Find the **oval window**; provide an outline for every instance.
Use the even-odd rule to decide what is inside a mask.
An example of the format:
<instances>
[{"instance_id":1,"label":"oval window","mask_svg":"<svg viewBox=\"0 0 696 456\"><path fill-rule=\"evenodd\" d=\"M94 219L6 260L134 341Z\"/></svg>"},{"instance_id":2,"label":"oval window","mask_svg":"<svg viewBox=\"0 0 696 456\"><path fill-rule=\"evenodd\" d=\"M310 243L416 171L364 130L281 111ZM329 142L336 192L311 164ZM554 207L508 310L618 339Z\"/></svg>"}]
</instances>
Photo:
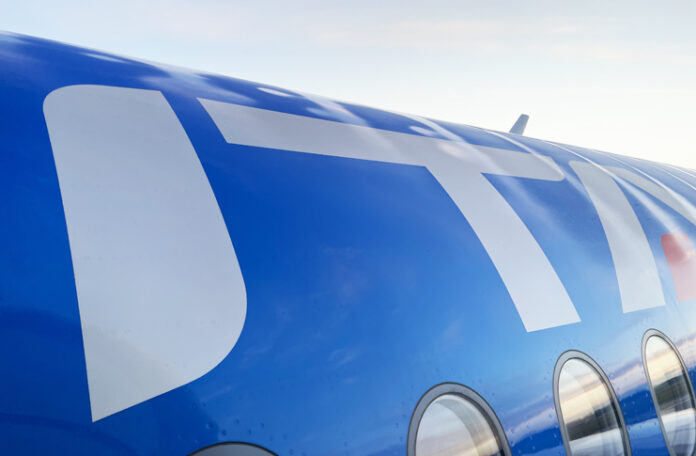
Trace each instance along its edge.
<instances>
[{"instance_id":1,"label":"oval window","mask_svg":"<svg viewBox=\"0 0 696 456\"><path fill-rule=\"evenodd\" d=\"M502 429L493 412L485 401L473 391L461 385L455 384L443 384L428 391L419 402L414 413L409 431L408 456L505 456L510 454L508 443L504 436Z\"/></svg>"},{"instance_id":2,"label":"oval window","mask_svg":"<svg viewBox=\"0 0 696 456\"><path fill-rule=\"evenodd\" d=\"M554 377L556 406L567 453L574 456L606 455L617 456L630 454L630 449L623 419L615 396L605 375L593 360L580 352L567 352L558 360Z\"/></svg>"},{"instance_id":3,"label":"oval window","mask_svg":"<svg viewBox=\"0 0 696 456\"><path fill-rule=\"evenodd\" d=\"M673 456L693 456L696 445L696 409L694 401L692 386L681 358L677 350L667 337L654 329L645 334L643 341L644 365L654 403L666 442Z\"/></svg>"},{"instance_id":4,"label":"oval window","mask_svg":"<svg viewBox=\"0 0 696 456\"><path fill-rule=\"evenodd\" d=\"M188 456L274 456L272 453L260 447L254 445L241 443L219 443L199 450Z\"/></svg>"}]
</instances>

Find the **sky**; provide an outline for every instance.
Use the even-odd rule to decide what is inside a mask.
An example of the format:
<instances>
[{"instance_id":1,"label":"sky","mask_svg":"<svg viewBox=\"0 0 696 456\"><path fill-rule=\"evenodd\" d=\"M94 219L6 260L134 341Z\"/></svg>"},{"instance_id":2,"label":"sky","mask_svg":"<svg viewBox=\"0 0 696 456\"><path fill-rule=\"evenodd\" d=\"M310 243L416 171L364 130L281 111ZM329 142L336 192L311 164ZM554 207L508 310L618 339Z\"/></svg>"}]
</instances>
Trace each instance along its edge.
<instances>
[{"instance_id":1,"label":"sky","mask_svg":"<svg viewBox=\"0 0 696 456\"><path fill-rule=\"evenodd\" d=\"M211 72L383 109L498 130L507 131L522 112L531 116L526 132L529 136L678 165L696 169L696 147L691 133L696 129L696 1L593 1L540 0L536 1L457 0L402 1L336 1L130 0L110 1L0 0L0 30L48 38L128 56Z\"/></svg>"}]
</instances>

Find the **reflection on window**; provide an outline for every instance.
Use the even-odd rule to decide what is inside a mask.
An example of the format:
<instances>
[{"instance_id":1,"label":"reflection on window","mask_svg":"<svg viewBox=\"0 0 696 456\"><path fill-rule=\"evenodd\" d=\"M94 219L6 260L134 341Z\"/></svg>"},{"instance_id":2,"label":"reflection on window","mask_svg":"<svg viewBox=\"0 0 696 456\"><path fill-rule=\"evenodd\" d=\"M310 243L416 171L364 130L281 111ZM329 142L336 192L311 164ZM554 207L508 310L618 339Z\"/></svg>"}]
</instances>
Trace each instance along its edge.
<instances>
[{"instance_id":1,"label":"reflection on window","mask_svg":"<svg viewBox=\"0 0 696 456\"><path fill-rule=\"evenodd\" d=\"M428 405L421 419L416 436L416 456L495 456L504 454L499 441L489 422L476 405L462 396L455 394L445 394L438 397Z\"/></svg>"},{"instance_id":2,"label":"reflection on window","mask_svg":"<svg viewBox=\"0 0 696 456\"><path fill-rule=\"evenodd\" d=\"M645 343L645 364L647 375L650 381L655 406L662 424L666 442L675 456L693 455L696 444L696 412L690 384L686 372L678 355L671 345L664 339L658 335L650 335Z\"/></svg>"},{"instance_id":3,"label":"reflection on window","mask_svg":"<svg viewBox=\"0 0 696 456\"><path fill-rule=\"evenodd\" d=\"M585 360L578 358L569 358L562 366L558 380L557 391L562 419L570 452L574 456L594 455L618 456L626 454L624 442L624 435L619 414L618 405L612 395L607 384L597 370Z\"/></svg>"}]
</instances>

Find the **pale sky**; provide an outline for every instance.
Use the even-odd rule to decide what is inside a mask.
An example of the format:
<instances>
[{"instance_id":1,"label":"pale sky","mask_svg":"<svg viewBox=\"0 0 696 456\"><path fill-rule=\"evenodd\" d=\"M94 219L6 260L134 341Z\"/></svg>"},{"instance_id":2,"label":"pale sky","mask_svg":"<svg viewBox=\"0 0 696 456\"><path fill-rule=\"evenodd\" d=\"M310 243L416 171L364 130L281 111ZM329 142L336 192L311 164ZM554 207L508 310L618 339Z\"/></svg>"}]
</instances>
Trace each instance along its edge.
<instances>
[{"instance_id":1,"label":"pale sky","mask_svg":"<svg viewBox=\"0 0 696 456\"><path fill-rule=\"evenodd\" d=\"M501 1L487 0L371 1L355 0L348 2L297 0L291 1L145 0L96 1L0 0L0 30L39 36L129 56L221 74L379 108L499 130L508 130L521 112L531 116L526 135L694 168L696 168L696 149L692 135L696 118L696 1Z\"/></svg>"}]
</instances>

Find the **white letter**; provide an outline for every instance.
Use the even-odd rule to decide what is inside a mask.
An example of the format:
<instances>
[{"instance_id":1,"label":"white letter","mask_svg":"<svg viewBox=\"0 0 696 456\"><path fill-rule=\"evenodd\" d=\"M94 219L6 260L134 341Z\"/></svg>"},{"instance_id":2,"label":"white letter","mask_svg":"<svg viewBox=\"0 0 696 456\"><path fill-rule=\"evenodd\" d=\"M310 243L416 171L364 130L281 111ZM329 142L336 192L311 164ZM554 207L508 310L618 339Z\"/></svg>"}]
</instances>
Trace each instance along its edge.
<instances>
[{"instance_id":1,"label":"white letter","mask_svg":"<svg viewBox=\"0 0 696 456\"><path fill-rule=\"evenodd\" d=\"M210 100L200 99L201 103L208 112L228 143L368 160L425 166L443 186L470 224L485 248L508 290L527 331L533 331L581 321L565 289L546 256L532 235L514 211L482 173L556 181L564 180L563 174L551 159L522 152L472 146L462 142L441 140L283 113Z\"/></svg>"},{"instance_id":2,"label":"white letter","mask_svg":"<svg viewBox=\"0 0 696 456\"><path fill-rule=\"evenodd\" d=\"M665 305L661 282L653 254L643 229L628 200L609 172L625 171L614 167L605 169L595 164L576 161L569 163L580 179L595 207L606 235L616 272L623 310L624 313Z\"/></svg>"},{"instance_id":3,"label":"white letter","mask_svg":"<svg viewBox=\"0 0 696 456\"><path fill-rule=\"evenodd\" d=\"M246 292L237 259L217 202L198 158L180 122L161 93L156 91L98 86L71 86L58 89L46 97L44 108L63 201L73 263L85 353L92 418L99 419L190 382L210 371L229 353L241 333L246 313Z\"/></svg>"}]
</instances>

